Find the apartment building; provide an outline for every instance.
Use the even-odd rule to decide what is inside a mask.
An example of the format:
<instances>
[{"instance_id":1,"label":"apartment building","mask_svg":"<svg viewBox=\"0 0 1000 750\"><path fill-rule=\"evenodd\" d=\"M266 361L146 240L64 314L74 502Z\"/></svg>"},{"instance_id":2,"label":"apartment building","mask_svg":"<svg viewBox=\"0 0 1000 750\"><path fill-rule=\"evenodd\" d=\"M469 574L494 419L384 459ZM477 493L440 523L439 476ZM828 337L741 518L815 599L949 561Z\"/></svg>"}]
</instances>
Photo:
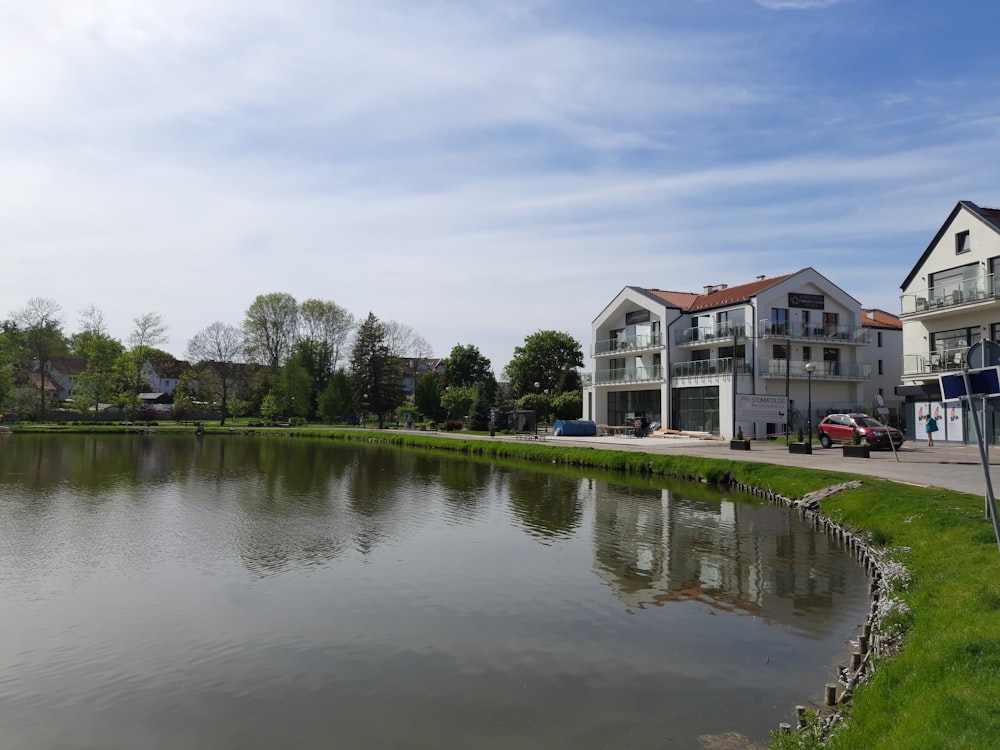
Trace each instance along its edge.
<instances>
[{"instance_id":1,"label":"apartment building","mask_svg":"<svg viewBox=\"0 0 1000 750\"><path fill-rule=\"evenodd\" d=\"M777 435L814 425L830 411L874 411L876 393L891 408L899 378L901 327L897 317L879 310L863 310L859 302L811 267L796 272L733 286L719 284L705 287L701 293L667 291L633 286L625 287L592 322L591 353L592 366L584 387L584 418L609 426L627 424L639 417L669 429L732 437L739 429L746 435ZM753 405L771 403L770 411Z\"/></svg>"},{"instance_id":2,"label":"apartment building","mask_svg":"<svg viewBox=\"0 0 1000 750\"><path fill-rule=\"evenodd\" d=\"M898 393L905 399L911 438L919 428L920 417L929 410L948 417L938 420L942 431L934 439L972 443L976 439L966 410L960 402L942 402L939 382L941 374L958 373L966 366L969 349L982 341L1000 341L1000 225L1000 209L983 208L970 201L959 201L901 285L901 316L903 331L903 370ZM997 442L999 420L988 411L986 433L991 442Z\"/></svg>"}]
</instances>

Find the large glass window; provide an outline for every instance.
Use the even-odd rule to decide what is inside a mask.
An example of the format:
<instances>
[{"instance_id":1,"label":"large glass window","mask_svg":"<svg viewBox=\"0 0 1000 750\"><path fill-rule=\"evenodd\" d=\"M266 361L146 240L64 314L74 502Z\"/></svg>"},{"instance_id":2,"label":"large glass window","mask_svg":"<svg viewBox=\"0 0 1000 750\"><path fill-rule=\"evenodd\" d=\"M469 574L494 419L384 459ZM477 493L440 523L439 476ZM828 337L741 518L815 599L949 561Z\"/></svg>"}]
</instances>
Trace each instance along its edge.
<instances>
[{"instance_id":1,"label":"large glass window","mask_svg":"<svg viewBox=\"0 0 1000 750\"><path fill-rule=\"evenodd\" d=\"M963 301L967 297L974 298L977 277L979 273L979 264L975 263L931 274L929 296L932 301L939 301L947 303L955 303Z\"/></svg>"},{"instance_id":2,"label":"large glass window","mask_svg":"<svg viewBox=\"0 0 1000 750\"><path fill-rule=\"evenodd\" d=\"M660 390L655 390L613 392L608 394L608 414L609 424L616 425L631 424L635 418L645 417L648 422L663 422Z\"/></svg>"},{"instance_id":3,"label":"large glass window","mask_svg":"<svg viewBox=\"0 0 1000 750\"><path fill-rule=\"evenodd\" d=\"M712 434L719 434L719 386L705 386L689 388L676 388L672 390L673 427L679 430L708 432Z\"/></svg>"}]
</instances>

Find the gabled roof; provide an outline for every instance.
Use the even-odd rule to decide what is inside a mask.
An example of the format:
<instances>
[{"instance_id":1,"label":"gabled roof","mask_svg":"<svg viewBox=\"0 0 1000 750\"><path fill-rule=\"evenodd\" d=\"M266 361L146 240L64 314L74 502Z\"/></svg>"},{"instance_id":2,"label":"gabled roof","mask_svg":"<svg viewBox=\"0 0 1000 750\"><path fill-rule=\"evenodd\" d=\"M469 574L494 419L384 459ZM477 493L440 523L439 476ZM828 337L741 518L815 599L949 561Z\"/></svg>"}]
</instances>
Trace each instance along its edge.
<instances>
[{"instance_id":1,"label":"gabled roof","mask_svg":"<svg viewBox=\"0 0 1000 750\"><path fill-rule=\"evenodd\" d=\"M73 357L53 357L48 360L49 369L53 371L69 375L78 375L86 372L87 363L86 359Z\"/></svg>"},{"instance_id":2,"label":"gabled roof","mask_svg":"<svg viewBox=\"0 0 1000 750\"><path fill-rule=\"evenodd\" d=\"M983 208L970 201L963 201L958 202L907 276L901 285L900 289L906 289L917 274L922 266L929 257L959 212L964 208L1000 235L1000 209L994 208Z\"/></svg>"},{"instance_id":3,"label":"gabled roof","mask_svg":"<svg viewBox=\"0 0 1000 750\"><path fill-rule=\"evenodd\" d=\"M156 359L154 360L149 360L149 364L158 377L174 379L180 378L183 373L190 369L190 363L186 361L173 359Z\"/></svg>"},{"instance_id":4,"label":"gabled roof","mask_svg":"<svg viewBox=\"0 0 1000 750\"><path fill-rule=\"evenodd\" d=\"M646 292L661 299L682 310L688 309L689 307L699 295L696 293L669 291L654 289L650 289Z\"/></svg>"},{"instance_id":5,"label":"gabled roof","mask_svg":"<svg viewBox=\"0 0 1000 750\"><path fill-rule=\"evenodd\" d=\"M747 302L762 291L790 277L795 274L786 274L775 277L758 279L752 282L735 286L722 288L706 293L690 293L665 291L654 289L646 290L651 294L664 300L680 308L683 312L688 312Z\"/></svg>"},{"instance_id":6,"label":"gabled roof","mask_svg":"<svg viewBox=\"0 0 1000 750\"><path fill-rule=\"evenodd\" d=\"M877 329L902 330L902 321L895 315L879 309L866 309L862 308L862 327Z\"/></svg>"}]
</instances>

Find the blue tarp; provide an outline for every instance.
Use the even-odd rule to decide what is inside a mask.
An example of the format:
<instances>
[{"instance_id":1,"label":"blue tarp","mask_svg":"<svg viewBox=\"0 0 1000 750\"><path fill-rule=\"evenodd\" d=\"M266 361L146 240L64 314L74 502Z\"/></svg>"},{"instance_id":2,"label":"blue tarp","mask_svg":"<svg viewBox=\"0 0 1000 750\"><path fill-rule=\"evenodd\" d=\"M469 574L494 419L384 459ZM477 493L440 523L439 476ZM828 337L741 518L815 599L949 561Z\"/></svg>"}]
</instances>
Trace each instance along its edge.
<instances>
[{"instance_id":1,"label":"blue tarp","mask_svg":"<svg viewBox=\"0 0 1000 750\"><path fill-rule=\"evenodd\" d=\"M597 427L595 422L588 420L556 420L553 426L553 434L557 436L596 436L597 432Z\"/></svg>"}]
</instances>

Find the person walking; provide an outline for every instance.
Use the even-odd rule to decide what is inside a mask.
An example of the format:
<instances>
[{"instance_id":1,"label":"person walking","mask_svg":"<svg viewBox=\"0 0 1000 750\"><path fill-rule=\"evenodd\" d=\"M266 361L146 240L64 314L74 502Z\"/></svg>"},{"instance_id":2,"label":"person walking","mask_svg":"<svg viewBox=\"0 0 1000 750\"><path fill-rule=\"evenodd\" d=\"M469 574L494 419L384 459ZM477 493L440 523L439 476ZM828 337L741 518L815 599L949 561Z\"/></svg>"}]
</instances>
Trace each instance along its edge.
<instances>
[{"instance_id":1,"label":"person walking","mask_svg":"<svg viewBox=\"0 0 1000 750\"><path fill-rule=\"evenodd\" d=\"M933 433L939 430L938 429L937 420L928 413L925 419L925 430L927 438L927 447L933 447Z\"/></svg>"}]
</instances>

